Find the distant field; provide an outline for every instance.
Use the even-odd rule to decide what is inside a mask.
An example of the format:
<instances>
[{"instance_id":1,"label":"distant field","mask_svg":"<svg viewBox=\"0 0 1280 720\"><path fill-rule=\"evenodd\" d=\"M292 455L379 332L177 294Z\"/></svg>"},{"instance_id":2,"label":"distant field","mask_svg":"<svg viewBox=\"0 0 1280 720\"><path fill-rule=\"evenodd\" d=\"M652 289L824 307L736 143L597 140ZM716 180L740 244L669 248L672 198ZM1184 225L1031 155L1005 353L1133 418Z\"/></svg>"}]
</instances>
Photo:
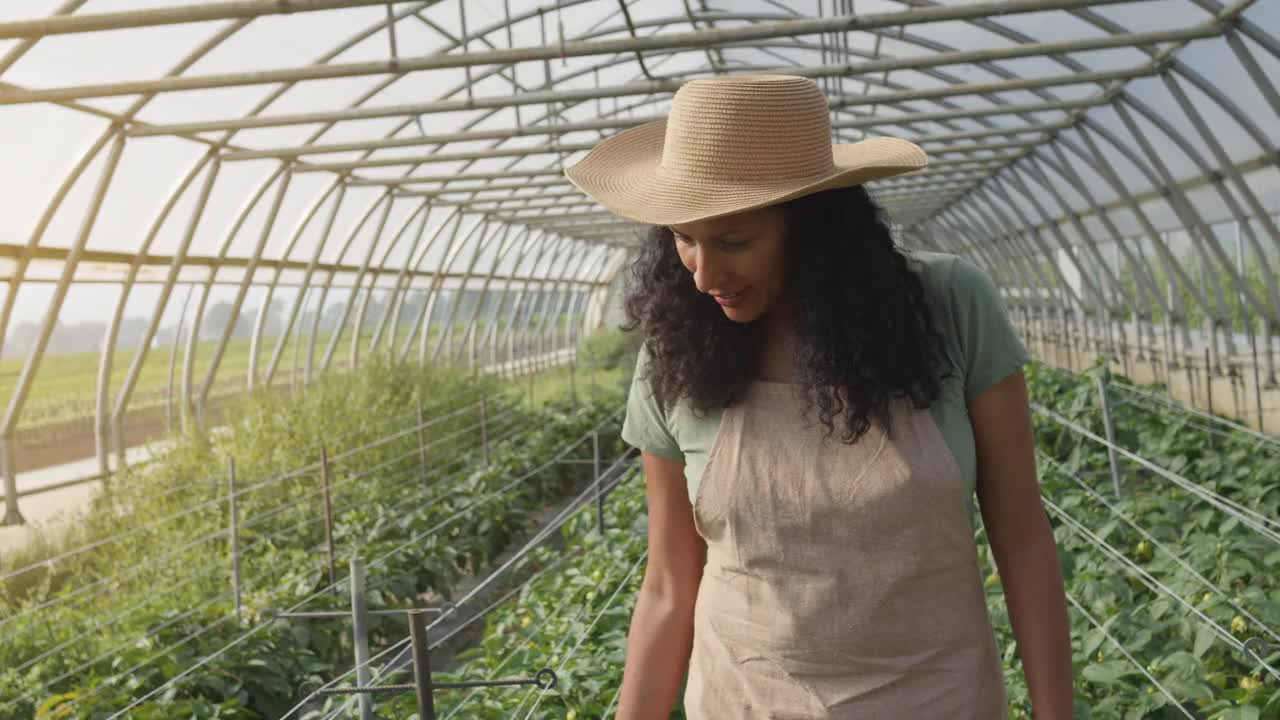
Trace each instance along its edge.
<instances>
[{"instance_id":1,"label":"distant field","mask_svg":"<svg viewBox=\"0 0 1280 720\"><path fill-rule=\"evenodd\" d=\"M89 417L94 414L100 355L94 352L49 355L44 358L18 424L18 429L33 429ZM130 410L162 406L168 396L170 358L174 350L172 344L154 347L148 354L130 402ZM250 342L248 338L233 338L227 345L210 395L218 395L243 390L247 383ZM23 359L0 360L0 395L7 403L12 394L24 363ZM118 350L113 360L111 375L112 403L129 370L138 350ZM210 340L197 344L193 380L197 386L202 383L217 342ZM281 357L272 384L288 382L294 367L295 341L291 338ZM347 368L353 336L348 332L341 337L329 369ZM265 338L260 353L258 371L261 379L278 342L278 337ZM319 370L332 333L317 335L313 372ZM297 344L296 366L300 377L304 370L309 339L304 336ZM179 346L173 379L175 396L180 391L184 347ZM369 326L362 334L362 354L366 353L375 331ZM396 338L397 346L402 343L407 331L402 327ZM441 329L435 326L429 334L433 343L439 335ZM460 323L455 325L455 337L466 329Z\"/></svg>"}]
</instances>

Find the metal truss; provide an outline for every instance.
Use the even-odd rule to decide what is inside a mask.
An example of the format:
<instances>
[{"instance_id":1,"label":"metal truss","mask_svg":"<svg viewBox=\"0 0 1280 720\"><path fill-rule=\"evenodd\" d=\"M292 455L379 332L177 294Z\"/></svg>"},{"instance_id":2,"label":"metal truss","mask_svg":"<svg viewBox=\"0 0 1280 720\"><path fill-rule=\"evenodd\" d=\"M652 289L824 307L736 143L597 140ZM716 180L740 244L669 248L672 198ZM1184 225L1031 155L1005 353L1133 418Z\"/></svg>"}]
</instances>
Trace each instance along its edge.
<instances>
[{"instance_id":1,"label":"metal truss","mask_svg":"<svg viewBox=\"0 0 1280 720\"><path fill-rule=\"evenodd\" d=\"M104 312L94 419L100 470L123 462L123 431L156 338L179 317L182 331L169 357L183 426L204 424L212 391L231 381L248 390L297 376L304 382L377 353L419 364L499 365L570 344L600 323L643 228L614 218L567 183L562 169L607 135L665 116L673 92L686 80L717 73L784 72L812 77L830 98L833 140L847 143L881 133L912 139L930 152L930 167L871 187L908 245L965 255L989 272L1027 328L1035 332L1075 332L1097 348L1132 341L1172 363L1207 346L1216 360L1233 357L1241 318L1259 325L1268 378L1274 382L1274 345L1280 318L1280 234L1274 185L1280 157L1279 33L1260 22L1262 0L1181 0L1179 21L1138 28L1117 20L1116 0L1024 0L946 4L932 0L897 0L895 9L860 14L853 0L741 0L720 8L663 0L493 0L234 0L100 13L92 0L66 0L49 16L0 22L0 104L17 118L70 113L95 128L37 209L28 236L0 239L0 276L7 284L0 316L0 348L11 327L21 286L40 283L53 290L0 421L0 470L7 498L4 522L18 522L14 440L72 288L118 288ZM44 45L107 33L125 37L199 26L205 31L182 58L149 75L26 86ZM313 58L260 67L217 63L264 23L319 22L338 17L325 51ZM154 143L177 143L194 151L175 155L169 185L138 188L128 162ZM173 98L203 92L254 97L250 108L216 115L171 112ZM112 381L127 312L143 302L149 303L142 340L121 381ZM120 196L141 191L156 201L122 240L104 218ZM246 369L226 360L240 312L254 305ZM1069 36L1035 37L1020 29L1033 14L1076 28ZM213 303L230 303L230 318L208 327ZM1223 67L1186 61L1192 44ZM271 333L273 299L283 304L277 329Z\"/></svg>"}]
</instances>

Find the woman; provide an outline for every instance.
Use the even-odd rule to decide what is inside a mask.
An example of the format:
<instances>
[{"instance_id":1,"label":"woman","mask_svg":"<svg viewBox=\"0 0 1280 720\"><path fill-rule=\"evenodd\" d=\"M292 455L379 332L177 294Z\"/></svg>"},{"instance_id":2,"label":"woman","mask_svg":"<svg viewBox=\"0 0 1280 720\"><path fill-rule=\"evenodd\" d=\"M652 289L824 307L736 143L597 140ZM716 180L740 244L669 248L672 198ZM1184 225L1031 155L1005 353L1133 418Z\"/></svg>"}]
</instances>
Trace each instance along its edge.
<instances>
[{"instance_id":1,"label":"woman","mask_svg":"<svg viewBox=\"0 0 1280 720\"><path fill-rule=\"evenodd\" d=\"M688 672L683 701L688 718L987 719L1008 717L1001 661L987 613L974 540L973 495L977 497L1004 589L1037 720L1073 717L1069 630L1054 540L1039 500L1026 389L1020 367L1028 359L987 276L953 254L900 251L862 183L925 167L925 154L913 143L886 137L832 146L827 102L812 80L787 76L729 76L689 82L676 93L668 119L630 129L601 143L566 173L577 186L622 217L655 225L635 265L627 312L644 337L622 436L642 451L649 505L649 552L645 576L631 622L618 719L667 718Z\"/></svg>"}]
</instances>

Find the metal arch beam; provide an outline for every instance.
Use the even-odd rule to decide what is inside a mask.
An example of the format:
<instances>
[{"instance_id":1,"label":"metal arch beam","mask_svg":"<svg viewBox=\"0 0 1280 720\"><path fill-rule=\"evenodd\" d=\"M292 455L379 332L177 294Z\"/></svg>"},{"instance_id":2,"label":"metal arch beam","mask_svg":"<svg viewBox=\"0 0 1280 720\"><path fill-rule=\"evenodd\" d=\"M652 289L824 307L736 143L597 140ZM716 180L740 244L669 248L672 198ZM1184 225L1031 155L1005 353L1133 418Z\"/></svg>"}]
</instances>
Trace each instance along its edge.
<instances>
[{"instance_id":1,"label":"metal arch beam","mask_svg":"<svg viewBox=\"0 0 1280 720\"><path fill-rule=\"evenodd\" d=\"M1094 296L1100 303L1100 307L1106 311L1108 319L1114 308L1114 299L1107 291L1117 291L1117 280L1107 272L1104 277L1107 282L1105 289L1094 284L1093 280L1084 271L1086 265L1077 257L1075 249L1056 224L1048 224L1049 234L1057 241L1058 245L1082 271L1081 277L1093 290ZM993 184L993 189L997 189L1007 197L1010 192L1017 192L1027 203L1041 220L1047 224L1050 219L1050 215L1030 188L1022 179L1016 167L1010 166L1007 177L1002 178L1003 182ZM1016 206L1009 197L1008 203L1012 208Z\"/></svg>"},{"instance_id":2,"label":"metal arch beam","mask_svg":"<svg viewBox=\"0 0 1280 720\"><path fill-rule=\"evenodd\" d=\"M1188 97L1175 76L1176 70L1162 75L1162 79L1196 131L1217 161L1219 170L1208 175L1214 180L1215 188L1238 220L1242 220L1248 216L1233 195L1224 186L1222 175L1226 176L1244 201L1247 208L1271 237L1275 248L1280 248L1280 230L1271 218L1271 214L1260 202L1202 116ZM1276 281L1265 252L1251 226L1243 222L1243 228L1263 269L1267 286L1272 290L1271 301L1275 311L1280 313L1280 300L1275 293ZM1270 145L1262 145L1260 149L1274 157L1280 158L1273 141Z\"/></svg>"},{"instance_id":3,"label":"metal arch beam","mask_svg":"<svg viewBox=\"0 0 1280 720\"><path fill-rule=\"evenodd\" d=\"M1278 151L1275 139L1261 130L1250 116L1215 84L1173 54L1167 54L1168 62L1161 76L1166 86L1222 167L1226 169L1248 204L1273 237L1280 237L1280 233L1266 211L1261 211L1251 190L1239 175L1239 171L1229 159L1180 87L1174 74L1180 75L1203 92L1244 129L1266 156L1276 156ZM1224 29L1224 40L1234 51L1260 91L1280 111L1280 100L1275 91L1256 71L1256 64L1237 36L1238 31L1251 35L1256 29L1240 15L1253 1L1243 0L1225 7L1210 0L1197 0L1198 4L1211 14ZM1258 256L1273 307L1280 308L1280 300L1276 297L1274 276L1252 227L1246 222L1243 227ZM1207 171L1195 152L1184 144L1185 150L1207 176L1212 178L1219 195L1238 219L1246 216L1223 186L1220 173ZM1088 10L1076 10L1072 12L1108 32L1123 31L1120 26ZM1144 103L1130 95L1128 100L1136 106L1146 107ZM1175 134L1167 125L1164 131ZM1149 55L1156 56L1155 51L1147 51ZM1144 114L1151 115L1150 111L1143 109Z\"/></svg>"},{"instance_id":4,"label":"metal arch beam","mask_svg":"<svg viewBox=\"0 0 1280 720\"><path fill-rule=\"evenodd\" d=\"M337 272L331 270L321 288L308 340L308 347L303 369L304 383L311 380L320 323L323 315L326 301ZM373 199L359 215L357 220L353 225L335 259L335 264L340 264L351 244L378 207L385 202L389 205L393 200L390 191L386 191ZM345 324L346 310L344 311L342 320L335 329L335 333L341 332L341 327Z\"/></svg>"},{"instance_id":5,"label":"metal arch beam","mask_svg":"<svg viewBox=\"0 0 1280 720\"><path fill-rule=\"evenodd\" d=\"M592 283L580 290L575 305L570 312L570 318L579 318L579 322L570 322L569 343L576 348L581 336L586 320L586 314L590 300L605 272L607 272L612 259L618 252L616 248L602 247L604 251L601 255L599 267L593 272L586 272L586 279Z\"/></svg>"},{"instance_id":6,"label":"metal arch beam","mask_svg":"<svg viewBox=\"0 0 1280 720\"><path fill-rule=\"evenodd\" d=\"M550 310L560 294L560 284L558 280L551 283L550 289L544 288L534 296L526 319L524 333L527 337L526 342L532 342L535 357L541 357L543 353L543 341L545 333L545 327L552 314ZM544 280L550 280L554 269L571 262L589 249L590 245L571 239L563 248L563 254L557 254L547 265ZM538 317L538 322L534 324L534 317Z\"/></svg>"},{"instance_id":7,"label":"metal arch beam","mask_svg":"<svg viewBox=\"0 0 1280 720\"><path fill-rule=\"evenodd\" d=\"M1102 274L1106 279L1113 301L1126 301L1130 309L1136 309L1139 304L1116 275L1101 253L1091 234L1084 228L1055 183L1051 182L1041 166L1041 162L1033 156L1029 156L1020 168L1051 197L1081 236L1080 241L1097 263ZM1038 200L1030 195L1030 185L1024 182L1018 167L1012 167L1010 178L1041 216L1045 220L1050 217ZM1071 244L1059 224L1053 224L1050 229L1064 246ZM1111 311L1124 307L1123 302L1116 302Z\"/></svg>"},{"instance_id":8,"label":"metal arch beam","mask_svg":"<svg viewBox=\"0 0 1280 720\"><path fill-rule=\"evenodd\" d=\"M562 271L556 280L552 282L550 291L538 294L542 301L538 307L542 312L532 332L535 345L535 355L543 358L547 352L547 340L554 342L554 318L562 311L565 298L568 294L564 286L567 275L566 266L572 267L574 271L581 265L593 247L585 243L577 243L571 254L560 263L548 266L548 279L554 267L559 267Z\"/></svg>"},{"instance_id":9,"label":"metal arch beam","mask_svg":"<svg viewBox=\"0 0 1280 720\"><path fill-rule=\"evenodd\" d=\"M1066 137L1059 137L1059 143L1096 171L1120 198L1120 203L1097 206L1097 212L1106 212L1113 209L1124 208L1132 212L1169 270L1170 281L1177 281L1179 287L1190 294L1207 314L1212 316L1213 310L1209 300L1191 280L1167 246L1137 198L1129 191L1108 159L1099 150L1091 135L1093 128L1087 123L1083 123L1077 130L1088 150L1087 154ZM1181 309L1181 292L1175 295L1177 307L1169 307L1170 312L1178 311L1180 318L1186 318ZM1114 145L1116 139L1107 135L1106 139Z\"/></svg>"},{"instance_id":10,"label":"metal arch beam","mask_svg":"<svg viewBox=\"0 0 1280 720\"><path fill-rule=\"evenodd\" d=\"M1080 298L1065 278L1056 263L1052 263L1052 281L1036 259L1045 256L1037 250L1018 228L1014 227L1009 217L990 198L983 196L970 203L956 204L936 215L943 218L949 212L959 216L958 222L963 226L972 225L983 230L994 246L1002 242L1013 247L1013 252L1005 251L1004 255L1015 261L1024 261L1029 270L1028 277L1034 276L1045 290L1056 291L1060 296L1059 301L1064 307L1072 305L1082 306ZM983 244L980 236L971 237L971 242L979 245Z\"/></svg>"},{"instance_id":11,"label":"metal arch beam","mask_svg":"<svg viewBox=\"0 0 1280 720\"><path fill-rule=\"evenodd\" d=\"M1108 211L1100 206L1087 184L1071 164L1062 148L1063 143L1060 138L1058 143L1052 144L1049 149L1054 154L1056 161L1034 155L1040 161L1051 168L1084 198L1087 206L1095 209L1094 213L1117 244L1135 278L1135 282L1148 306L1148 319L1155 317L1157 306L1167 312L1171 310L1165 303L1160 290L1145 264L1138 261L1124 243L1123 235L1113 221ZM1071 211L1070 216L1078 234L1084 237L1088 234L1079 215Z\"/></svg>"},{"instance_id":12,"label":"metal arch beam","mask_svg":"<svg viewBox=\"0 0 1280 720\"><path fill-rule=\"evenodd\" d=\"M433 307L435 289L442 278L448 277L442 264L441 268L431 271L431 283L425 290L426 297L415 318L410 325L409 332L397 356L397 362L403 363L420 329L425 333L428 313ZM417 273L435 245L436 241L443 236L445 225L442 225L413 262L414 273ZM459 208L455 208L451 221L455 221L442 255L441 262L448 255L461 227L463 214ZM418 365L423 365L423 357L420 353Z\"/></svg>"},{"instance_id":13,"label":"metal arch beam","mask_svg":"<svg viewBox=\"0 0 1280 720\"><path fill-rule=\"evenodd\" d=\"M976 188L972 197L981 197L994 214L1010 229L1027 228L1026 239L1038 250L1040 255L1048 260L1064 287L1072 288L1055 261L1053 250L1046 244L1040 234L1039 228L1034 226L1023 213L1021 208L1014 203L1000 181L991 181ZM1085 302L1084 298L1071 289L1072 297L1085 313L1092 314L1101 299L1099 290L1093 283L1091 278L1081 277L1094 303ZM1067 252L1069 258L1079 267L1081 266L1073 253ZM1005 207L1017 218L1018 222L1013 222L1012 218L1005 212Z\"/></svg>"},{"instance_id":14,"label":"metal arch beam","mask_svg":"<svg viewBox=\"0 0 1280 720\"><path fill-rule=\"evenodd\" d=\"M298 314L304 306L320 257L330 238L337 216L346 197L346 187L343 185L338 188L338 192L333 201L331 210L306 267L300 289L296 295L286 316L285 325L267 366L264 376L263 384L270 387L277 368L282 357L287 340L295 330ZM278 267L273 282L279 282L282 272ZM300 335L304 330L299 326L296 330ZM281 256L286 259L290 253L286 252ZM316 312L317 316L323 307L318 307ZM267 303L263 302L263 308L267 308Z\"/></svg>"},{"instance_id":15,"label":"metal arch beam","mask_svg":"<svg viewBox=\"0 0 1280 720\"><path fill-rule=\"evenodd\" d=\"M590 285L587 289L582 288L575 282L571 282L566 279L566 286L564 292L564 299L560 308L554 315L557 319L551 330L552 342L554 347L556 335L560 330L557 326L561 316L565 320L563 330L562 345L572 348L575 335L574 328L577 309L581 302L581 298L588 294ZM574 271L574 276L580 276L592 264L596 264L598 269L608 257L610 253L609 249L601 246L587 246L591 249L584 252L583 256ZM588 261L591 251L598 251L598 256Z\"/></svg>"},{"instance_id":16,"label":"metal arch beam","mask_svg":"<svg viewBox=\"0 0 1280 720\"><path fill-rule=\"evenodd\" d=\"M28 397L33 379L41 364L77 264L93 228L124 149L125 139L123 134L115 131L112 143L63 270L52 297L35 344L25 360L13 393L10 398L0 429L4 441L0 443L0 471L4 476L6 507L0 525L22 524L24 520L18 509L17 499L16 476L11 450L17 420Z\"/></svg>"},{"instance_id":17,"label":"metal arch beam","mask_svg":"<svg viewBox=\"0 0 1280 720\"><path fill-rule=\"evenodd\" d=\"M361 151L372 151L485 140L504 140L518 138L548 136L558 137L577 132L620 130L663 119L664 115L650 115L636 118L608 119L551 125L525 125L492 130L466 131L417 137L392 137L376 140L286 146L273 148L227 151L222 154L223 161L249 160L278 158L295 158L306 155ZM1044 134L1071 126L1065 121L1040 125L959 132L940 135L915 136L906 138L922 145L955 141L1029 134ZM845 122L837 120L833 124L833 130L845 129ZM162 132L138 132L139 135L152 134L162 136Z\"/></svg>"},{"instance_id":18,"label":"metal arch beam","mask_svg":"<svg viewBox=\"0 0 1280 720\"><path fill-rule=\"evenodd\" d=\"M388 193L384 194L371 204L356 227L348 237L347 242L342 251L343 255L376 207L382 204L382 210L357 272L350 291L344 303L341 315L322 357L320 368L321 373L327 371L338 346L346 329L346 325L351 313L352 306L360 299L364 276L372 262L373 255L385 229L395 200ZM353 347L358 347L358 333L353 342ZM342 254L337 260L341 261Z\"/></svg>"},{"instance_id":19,"label":"metal arch beam","mask_svg":"<svg viewBox=\"0 0 1280 720\"><path fill-rule=\"evenodd\" d=\"M1051 280L1035 260L1035 256L1031 249L1022 243L1018 233L1007 228L1002 229L995 218L985 213L979 204L974 203L969 206L954 206L949 212L957 217L954 224L961 228L975 228L967 236L975 249L983 245L981 232L986 236L993 247L997 248L1002 236L1006 244L1013 245L1016 252L1003 252L1004 256L1023 277L1023 284L1029 287L1036 287L1035 283L1030 281L1033 276L1038 281L1039 286L1051 292L1055 291L1060 294L1059 302L1065 307L1073 301L1079 306L1079 300L1059 271ZM1021 272L1020 263L1025 263L1030 272ZM934 215L940 219L947 218L947 212Z\"/></svg>"},{"instance_id":20,"label":"metal arch beam","mask_svg":"<svg viewBox=\"0 0 1280 720\"><path fill-rule=\"evenodd\" d=\"M35 247L49 220L60 205L67 192L83 170L110 136L110 131L100 136L98 144L82 155L79 162L54 195L29 242L29 247ZM214 34L182 59L169 72L170 76L181 72L244 27L245 22L235 22ZM142 107L152 98L148 95L138 99L119 116L92 108L74 105L69 106L92 114L107 117L114 123L127 124ZM33 46L34 41L25 41L20 43L0 61L0 68L8 67ZM19 263L11 289L16 290L17 284L25 273L27 260L23 259ZM7 324L12 303L6 303L4 313L0 318L0 339L4 334L3 329ZM70 2L63 6L62 12L68 12L77 8L84 3ZM202 313L207 294L207 285L198 304L197 314ZM194 342L188 348L186 355L188 367L194 356ZM184 371L184 387L189 387L189 371ZM281 88L266 102L270 102L287 88ZM183 423L185 428L187 418L184 405ZM207 142L200 138L191 138L199 142ZM9 442L0 435L0 442Z\"/></svg>"},{"instance_id":21,"label":"metal arch beam","mask_svg":"<svg viewBox=\"0 0 1280 720\"><path fill-rule=\"evenodd\" d=\"M1088 150L1089 155L1094 161L1093 166L1119 196L1124 204L1135 216L1164 264L1170 282L1176 280L1180 291L1172 294L1170 309L1176 319L1185 320L1186 316L1182 303L1182 292L1188 292L1208 317L1214 314L1212 302L1191 279L1167 245L1136 197L1130 193L1109 160L1100 151L1092 136L1096 130L1085 122L1077 131ZM1070 142L1063 138L1063 145L1087 162L1088 158ZM1189 334L1183 322L1183 338L1189 345ZM1116 137L1099 134L1115 146Z\"/></svg>"},{"instance_id":22,"label":"metal arch beam","mask_svg":"<svg viewBox=\"0 0 1280 720\"><path fill-rule=\"evenodd\" d=\"M1199 212L1186 196L1147 137L1136 124L1126 106L1132 104L1125 101L1115 103L1114 108L1128 131L1138 144L1159 180L1153 180L1153 186L1162 188L1167 191L1166 200L1189 234L1194 232L1200 235L1201 242L1191 242L1191 246L1201 255L1202 262L1207 266L1213 265L1206 250L1226 268L1229 277L1238 282L1234 267ZM1217 273L1206 273L1213 292L1217 311L1210 316L1220 325L1229 324L1228 306ZM1193 148L1189 148L1185 140L1157 116L1155 125L1196 162L1200 158ZM1134 105L1134 109L1142 112L1149 121L1153 119L1145 105ZM1229 334L1227 340L1229 348L1231 343ZM1202 159L1197 166L1204 167Z\"/></svg>"},{"instance_id":23,"label":"metal arch beam","mask_svg":"<svg viewBox=\"0 0 1280 720\"><path fill-rule=\"evenodd\" d=\"M499 252L504 247L511 233L512 226L504 223L500 228L496 228L494 232L486 234L482 233L480 240L472 244L474 250L468 263L466 271L461 273L463 279L454 290L455 295L448 308L448 314L445 320L445 332L442 332L436 343L428 363L435 366L446 337L452 337L453 329L458 310L464 297L468 283L474 275L475 268L481 256L496 239L499 243ZM447 264L442 270L448 272Z\"/></svg>"},{"instance_id":24,"label":"metal arch beam","mask_svg":"<svg viewBox=\"0 0 1280 720\"><path fill-rule=\"evenodd\" d=\"M975 19L997 14L1007 15L1113 4L1127 0L1015 0L1011 2L972 3L960 6L939 6L865 15L844 16L820 20L796 20L780 23L696 31L638 38L565 42L558 45L472 52L452 55L432 55L383 61L315 65L254 72L172 77L147 80L0 92L0 104L68 101L86 98L157 93L386 74L401 74L420 71L514 63L646 50L699 49L712 45L830 32L877 29L933 22Z\"/></svg>"},{"instance_id":25,"label":"metal arch beam","mask_svg":"<svg viewBox=\"0 0 1280 720\"><path fill-rule=\"evenodd\" d=\"M110 412L110 380L120 328L129 299L142 266L141 257L147 253L163 224L171 214L179 196L186 190L205 167L209 165L210 171L194 211L200 213L220 165L209 151L200 163L179 182L176 190L161 207L151 223L138 252L131 261L112 315L105 332L100 352L94 420L95 450L99 474L106 475L109 471L108 455L112 444L118 453L118 467L124 467L123 437L119 431L120 417ZM187 236L177 252L166 283L161 292L161 301L153 311L129 372L124 381L120 394L128 397L137 378L136 370L148 354L150 344L159 325L163 305L172 287L172 280L177 277L174 268L186 251Z\"/></svg>"},{"instance_id":26,"label":"metal arch beam","mask_svg":"<svg viewBox=\"0 0 1280 720\"><path fill-rule=\"evenodd\" d=\"M418 219L417 230L411 233L413 239L405 256L404 263L397 272L390 291L390 296L383 305L368 346L369 353L373 356L377 353L385 327L396 308L402 288L406 283L407 268L415 255L424 235L432 208L428 202ZM384 252L379 265L384 267L404 234L397 234L393 242ZM377 273L371 273L368 298L372 298L373 291L377 286ZM404 230L407 231L412 223L405 223Z\"/></svg>"},{"instance_id":27,"label":"metal arch beam","mask_svg":"<svg viewBox=\"0 0 1280 720\"><path fill-rule=\"evenodd\" d=\"M0 24L0 40L17 39L39 39L48 36L215 21L219 20L248 19L277 14L293 14L404 2L409 0L283 0L228 0L221 2L205 3L137 10L59 16L8 21Z\"/></svg>"},{"instance_id":28,"label":"metal arch beam","mask_svg":"<svg viewBox=\"0 0 1280 720\"><path fill-rule=\"evenodd\" d=\"M360 297L360 303L353 323L352 340L349 356L351 370L358 367L360 350L365 320L369 305L377 288L377 273L370 273L369 287ZM430 203L423 201L414 212L403 219L384 249L376 267L385 267L388 259L408 231L419 213L430 213ZM375 248L380 239L376 236L373 241ZM361 283L357 282L355 288L360 289ZM373 352L372 342L369 352Z\"/></svg>"},{"instance_id":29,"label":"metal arch beam","mask_svg":"<svg viewBox=\"0 0 1280 720\"><path fill-rule=\"evenodd\" d=\"M521 336L522 344L528 339L524 337L532 315L532 307L525 313L525 305L528 300L531 287L534 283L537 267L548 248L553 253L547 264L548 270L543 273L541 280L545 281L549 274L550 268L566 247L571 247L574 241L564 236L554 237L548 242L549 237L544 234L539 250L528 271L529 280L520 290L512 307L512 319L508 326L507 334L508 360L514 362L517 333ZM520 333L516 330L518 323L521 327Z\"/></svg>"},{"instance_id":30,"label":"metal arch beam","mask_svg":"<svg viewBox=\"0 0 1280 720\"><path fill-rule=\"evenodd\" d=\"M1176 54L1188 41L1175 41L1159 51L1146 50L1154 66L1163 67L1169 64L1178 64ZM1109 21L1086 8L1067 11L1072 14L1098 27L1109 34L1122 33L1128 30ZM973 20L974 25L1019 43L1033 41L1030 37L987 19ZM1243 0L1227 10L1219 9L1212 13L1217 24L1224 29L1239 20L1239 13L1253 0ZM1058 55L1045 55L1046 59L1053 60L1078 73L1086 72L1087 68L1074 59ZM1115 83L1111 90L1103 92L1103 100L1123 93L1123 84ZM988 62L980 66L1005 78L1011 75L1006 69L991 66ZM1074 111L1074 124L1085 122L1086 118L1083 110ZM930 0L918 0L926 5ZM1045 97L1044 92L1037 92L1041 97ZM1140 45L1137 50L1145 50Z\"/></svg>"},{"instance_id":31,"label":"metal arch beam","mask_svg":"<svg viewBox=\"0 0 1280 720\"><path fill-rule=\"evenodd\" d=\"M244 278L238 288L228 321L216 345L198 395L197 403L202 414L207 403L207 399L222 358L235 327L243 302L248 291L254 270L273 229L293 175L287 167L282 166L283 172L280 182L255 248L251 254Z\"/></svg>"},{"instance_id":32,"label":"metal arch beam","mask_svg":"<svg viewBox=\"0 0 1280 720\"><path fill-rule=\"evenodd\" d=\"M481 340L477 352L482 353L492 340L494 342L491 354L491 365L497 365L498 342L496 339L503 309L506 305L508 299L512 297L514 279L504 284L502 295L490 314L487 322L485 335ZM532 249L543 242L533 231L527 230L523 236L523 243L513 263L510 275L514 277L525 258ZM494 271L502 264L498 261L495 265Z\"/></svg>"},{"instance_id":33,"label":"metal arch beam","mask_svg":"<svg viewBox=\"0 0 1280 720\"><path fill-rule=\"evenodd\" d=\"M438 302L443 273L447 273L454 262L461 253L461 249L479 228L482 238L491 220L488 216L478 220L469 228L461 246L456 245L457 235L455 231L445 248L437 276L433 280L421 317L422 328L420 339L418 364L424 368L427 364L427 352L430 341L430 331L436 303Z\"/></svg>"},{"instance_id":34,"label":"metal arch beam","mask_svg":"<svg viewBox=\"0 0 1280 720\"><path fill-rule=\"evenodd\" d=\"M394 355L395 340L403 306L412 290L412 275L409 270L411 266L416 268L415 255L419 262L425 257L427 250L419 251L429 213L423 215L412 246L406 254L393 286L391 297L384 310L371 342L371 352L376 352L380 346L385 323L390 322L387 352L389 357ZM428 248L440 234L438 231L432 235L432 239L428 241Z\"/></svg>"},{"instance_id":35,"label":"metal arch beam","mask_svg":"<svg viewBox=\"0 0 1280 720\"><path fill-rule=\"evenodd\" d=\"M459 346L459 353L455 355L454 360L455 365L459 360L463 347L471 346L475 348L474 336L478 331L478 322L481 316L494 277L503 257L512 248L506 243L512 226L507 225L502 243L495 254L489 269L484 278L475 306L468 321ZM513 242L526 239L530 233L526 230L511 238ZM473 364L477 355L471 357Z\"/></svg>"},{"instance_id":36,"label":"metal arch beam","mask_svg":"<svg viewBox=\"0 0 1280 720\"><path fill-rule=\"evenodd\" d=\"M1247 73L1254 82L1255 86L1267 101L1276 115L1280 117L1280 95L1274 83L1271 82L1252 53L1240 38L1240 34L1234 30L1225 34L1226 41Z\"/></svg>"},{"instance_id":37,"label":"metal arch beam","mask_svg":"<svg viewBox=\"0 0 1280 720\"><path fill-rule=\"evenodd\" d=\"M124 381L117 395L110 419L110 425L115 428L121 422L139 378L150 349L151 342L158 330L172 290L177 281L180 270L184 267L188 250L207 207L207 203L221 166L211 150L206 155L211 161L206 179L197 196L195 205L187 220L186 228L176 251L169 261L166 276L142 342L134 356ZM145 254L145 251L134 255L133 263L140 268ZM175 347L181 338L175 337Z\"/></svg>"},{"instance_id":38,"label":"metal arch beam","mask_svg":"<svg viewBox=\"0 0 1280 720\"><path fill-rule=\"evenodd\" d=\"M572 347L574 336L574 327L577 307L580 303L581 298L588 294L591 286L582 287L580 278L585 274L589 277L597 273L608 258L611 252L609 248L602 246L588 244L581 260L572 272L572 277L566 276L565 302L557 313L557 317L563 316L565 320L564 334L563 338L565 345ZM591 252L598 252L597 256L588 262ZM552 336L554 340L556 330L553 326ZM595 269L590 268L594 263Z\"/></svg>"},{"instance_id":39,"label":"metal arch beam","mask_svg":"<svg viewBox=\"0 0 1280 720\"><path fill-rule=\"evenodd\" d=\"M253 390L257 386L258 360L261 348L262 336L268 318L271 303L282 272L277 265L271 279L266 284L266 293L259 306L251 336L246 382L246 390ZM281 258L288 258L303 233L330 195L341 188L341 183L334 179L326 189L315 198L299 219L286 247L281 254ZM288 336L287 330L281 342ZM251 271L245 275L252 275Z\"/></svg>"}]
</instances>

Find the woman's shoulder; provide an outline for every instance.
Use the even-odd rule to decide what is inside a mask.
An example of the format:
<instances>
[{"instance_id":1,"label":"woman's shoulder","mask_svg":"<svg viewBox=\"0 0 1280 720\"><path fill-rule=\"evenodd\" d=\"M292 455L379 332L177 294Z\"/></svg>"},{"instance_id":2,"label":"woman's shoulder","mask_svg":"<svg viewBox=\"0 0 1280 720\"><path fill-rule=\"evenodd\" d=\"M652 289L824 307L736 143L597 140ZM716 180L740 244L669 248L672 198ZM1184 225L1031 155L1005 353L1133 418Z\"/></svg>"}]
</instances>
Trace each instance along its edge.
<instances>
[{"instance_id":1,"label":"woman's shoulder","mask_svg":"<svg viewBox=\"0 0 1280 720\"><path fill-rule=\"evenodd\" d=\"M912 249L903 251L909 264L921 279L926 294L945 312L949 314L956 311L955 305L965 306L965 299L976 293L990 292L995 288L986 272L966 258L952 253Z\"/></svg>"}]
</instances>

